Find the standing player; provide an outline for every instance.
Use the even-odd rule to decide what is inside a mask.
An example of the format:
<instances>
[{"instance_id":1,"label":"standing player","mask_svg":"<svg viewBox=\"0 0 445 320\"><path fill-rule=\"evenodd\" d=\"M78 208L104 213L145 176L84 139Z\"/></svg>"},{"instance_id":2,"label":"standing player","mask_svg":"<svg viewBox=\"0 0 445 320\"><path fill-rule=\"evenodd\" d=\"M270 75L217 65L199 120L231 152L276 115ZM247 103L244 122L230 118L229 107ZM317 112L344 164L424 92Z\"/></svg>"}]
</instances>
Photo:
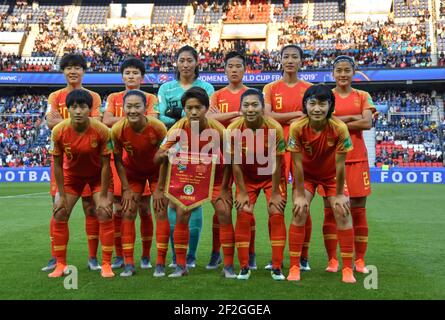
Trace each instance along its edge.
<instances>
[{"instance_id":1,"label":"standing player","mask_svg":"<svg viewBox=\"0 0 445 320\"><path fill-rule=\"evenodd\" d=\"M357 272L364 273L368 273L365 263L364 258L367 247L368 235L368 226L366 216L366 201L367 197L371 192L369 168L367 151L362 132L364 130L369 130L372 126L372 115L376 110L371 97L367 92L355 89L351 87L353 77L355 73L355 64L353 58L346 56L338 56L334 61L334 69L333 74L336 81L336 87L334 90L336 105L334 115L347 124L354 148L355 149L347 154L346 161L346 175L347 189L350 197L351 205L352 222L354 230L355 268ZM325 218L323 228L325 246L328 254L329 262L327 269L328 272L338 272L338 263L336 251L337 245L337 239L334 216L331 208L328 203L325 203Z\"/></svg>"},{"instance_id":2,"label":"standing player","mask_svg":"<svg viewBox=\"0 0 445 320\"><path fill-rule=\"evenodd\" d=\"M263 90L265 97L265 107L266 115L268 115L280 123L284 131L285 141L287 141L289 136L289 127L292 122L303 116L303 110L302 99L306 89L312 85L311 83L298 79L298 71L301 66L303 57L303 51L299 46L292 44L283 47L281 51L281 62L283 75L282 79L278 80L266 85ZM309 215L306 225L306 236L303 249L301 263L301 270L309 271L310 267L308 261L308 251L312 228L312 222ZM289 152L286 152L284 157L285 165L285 176L287 180L291 171L291 157ZM270 263L265 269L270 269Z\"/></svg>"},{"instance_id":3,"label":"standing player","mask_svg":"<svg viewBox=\"0 0 445 320\"><path fill-rule=\"evenodd\" d=\"M169 149L176 145L181 150L188 152L192 149L192 140L199 140L199 151L211 141L201 141L200 137L201 133L205 130L213 131L211 136L215 135L219 138L217 150L213 149L211 150L218 155L212 197L212 204L221 224L220 228L224 259L224 266L223 273L226 278L236 278L233 265L234 247L234 233L231 216L232 200L231 193L228 187L228 182L230 175L230 166L225 166L222 162L222 147L224 127L218 121L205 118L210 104L208 95L204 89L197 87L193 87L184 93L181 99L181 103L184 107L186 116L177 122L168 132L166 141L162 145L156 157L165 163L168 160L167 155ZM174 230L174 248L176 256L176 270L168 277L181 277L187 274L186 253L190 238L189 225L190 217L192 213L177 206L176 211L176 224ZM180 139L179 132L185 133L187 137L186 143Z\"/></svg>"},{"instance_id":4,"label":"standing player","mask_svg":"<svg viewBox=\"0 0 445 320\"><path fill-rule=\"evenodd\" d=\"M272 247L272 268L271 275L274 280L285 280L281 269L286 238L286 230L284 216L284 212L286 204L286 182L282 160L285 150L285 143L282 128L278 122L268 116L264 116L264 99L261 91L254 89L248 89L241 95L241 111L244 115L230 124L227 130L230 135L235 137L235 141L231 145L232 156L236 159L236 155L242 153L242 163L238 165L234 159L232 166L237 192L235 204L237 211L237 218L235 230L235 238L239 261L241 270L237 278L243 280L249 279L250 273L248 255L251 238L251 222L255 204L259 194L263 190L267 198L270 227L270 236ZM264 155L266 147L269 163L260 165L257 158L258 155ZM242 138L249 135L253 137L250 142L255 144L253 147ZM259 172L269 165L269 172ZM249 159L254 161L249 164Z\"/></svg>"},{"instance_id":5,"label":"standing player","mask_svg":"<svg viewBox=\"0 0 445 320\"><path fill-rule=\"evenodd\" d=\"M113 249L113 236L114 231L112 217L112 193L108 191L110 183L110 171L109 156L112 151L112 144L109 129L99 121L89 117L93 104L93 97L87 90L77 89L70 92L66 98L66 105L69 111L70 119L65 119L53 128L51 139L51 152L54 158L54 172L58 188L59 196L54 205L53 217L54 221L53 231L54 243L54 249L57 261L57 265L54 271L47 276L52 277L62 277L66 272L67 264L66 259L67 245L69 238L68 221L73 208L81 195L86 185L90 187L97 208L96 212L99 220L99 235L102 246L102 264L101 273L102 277L114 277L111 267L111 257Z\"/></svg>"},{"instance_id":6,"label":"standing player","mask_svg":"<svg viewBox=\"0 0 445 320\"><path fill-rule=\"evenodd\" d=\"M187 45L178 50L176 57L177 68L176 75L176 80L168 82L160 86L158 93L159 104L158 107L160 114L160 120L165 124L168 129L172 127L175 123L185 115L181 102L181 98L185 91L192 87L199 87L204 89L210 97L214 91L213 86L209 83L198 79L199 73L199 67L198 54L196 50ZM190 269L196 267L196 253L202 227L202 206L192 210L189 226L190 228L190 242L189 251L187 255L187 264ZM176 214L174 205L170 204L168 210L168 215L171 228L171 243L173 246L173 232L175 224ZM173 254L173 261L170 267L176 267L175 257Z\"/></svg>"},{"instance_id":7,"label":"standing player","mask_svg":"<svg viewBox=\"0 0 445 320\"><path fill-rule=\"evenodd\" d=\"M227 86L215 92L211 97L209 110L207 114L207 118L217 120L226 127L241 115L240 108L241 95L248 89L243 83L243 77L245 73L245 57L234 51L228 53L225 57L225 70L229 83ZM206 268L209 269L215 269L221 261L220 254L220 243L219 222L216 212L213 217L213 234L212 251L210 261ZM255 240L255 220L254 215L251 215L252 219L251 224L251 240L249 250L249 268L255 270L256 268L254 244Z\"/></svg>"},{"instance_id":8,"label":"standing player","mask_svg":"<svg viewBox=\"0 0 445 320\"><path fill-rule=\"evenodd\" d=\"M106 109L104 113L103 122L110 128L120 120L124 118L123 98L128 90L139 90L144 78L145 72L145 65L139 58L130 57L124 61L120 67L123 81L125 85L125 90L110 94L107 100ZM150 201L150 192L148 184L145 189L139 205L139 213L141 221L140 228L142 243L142 255L140 264L142 269L151 268L150 259L150 252L153 234L153 224L149 205ZM115 231L115 244L116 256L112 266L113 269L121 268L124 264L121 236L122 212L121 203L122 187L115 167L113 153L111 159L111 168L113 176L114 192L114 212L113 216ZM145 93L147 105L145 110L146 114L158 118L158 113L155 109L157 105L157 99L155 95L149 93Z\"/></svg>"},{"instance_id":9,"label":"standing player","mask_svg":"<svg viewBox=\"0 0 445 320\"><path fill-rule=\"evenodd\" d=\"M303 102L304 107L303 111L307 116L292 124L290 128L288 149L292 154L294 175L293 194L293 213L292 222L289 229L289 237L290 269L288 280L293 281L300 281L300 271L299 262L305 236L305 225L309 212L309 207L317 188L323 189L323 195L330 204L334 211L343 262L342 282L355 283L352 267L353 232L350 214L350 207L349 200L344 191L345 175L345 165L346 153L352 149L352 143L346 125L339 119L331 117L335 107L335 97L331 90L325 85L316 85L309 88L304 95Z\"/></svg>"},{"instance_id":10,"label":"standing player","mask_svg":"<svg viewBox=\"0 0 445 320\"><path fill-rule=\"evenodd\" d=\"M145 116L147 103L145 93L138 90L128 90L123 97L125 118L117 122L112 128L112 137L114 145L114 156L116 168L122 185L123 222L122 227L122 244L125 261L125 269L120 275L126 277L131 276L135 273L134 258L135 226L135 222L137 206L143 199L142 193L148 182L152 192L156 189L156 185L159 172L159 167L154 164L153 159L161 143L165 137L167 132L164 124L160 121L150 116ZM141 268L145 267L141 262ZM152 237L152 233L148 236Z\"/></svg>"},{"instance_id":11,"label":"standing player","mask_svg":"<svg viewBox=\"0 0 445 320\"><path fill-rule=\"evenodd\" d=\"M60 68L63 72L67 83L66 87L51 93L48 99L48 111L46 115L47 124L50 129L70 116L65 102L68 94L73 90L82 88L82 80L87 67L85 59L81 55L71 53L65 55L60 62ZM89 253L88 266L90 270L101 270L96 257L99 238L99 224L91 197L91 191L87 184L82 193L82 204L86 219L85 227L88 240ZM89 116L100 120L100 114L101 98L96 92L89 91L93 98L93 104ZM56 266L56 261L53 246L53 237L52 233L55 219L51 218L50 225L50 232L52 252L52 257L46 267L42 268L42 271L52 271ZM53 165L54 163L52 159L51 164L51 172L50 193L54 204L57 192L57 185L55 179Z\"/></svg>"}]
</instances>

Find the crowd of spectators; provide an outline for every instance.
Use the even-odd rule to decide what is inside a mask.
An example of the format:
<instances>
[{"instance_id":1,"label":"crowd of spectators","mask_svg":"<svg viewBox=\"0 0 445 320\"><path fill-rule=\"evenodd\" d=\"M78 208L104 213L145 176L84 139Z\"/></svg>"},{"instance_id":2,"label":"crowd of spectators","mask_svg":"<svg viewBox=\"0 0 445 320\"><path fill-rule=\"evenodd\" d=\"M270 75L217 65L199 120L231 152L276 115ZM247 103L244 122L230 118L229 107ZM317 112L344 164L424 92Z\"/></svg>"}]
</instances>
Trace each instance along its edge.
<instances>
[{"instance_id":1,"label":"crowd of spectators","mask_svg":"<svg viewBox=\"0 0 445 320\"><path fill-rule=\"evenodd\" d=\"M375 124L376 132L376 157L375 162L376 166L386 165L391 166L443 166L443 148L441 135L441 131L445 126L445 122L441 125L435 121L431 121L432 111L436 109L435 93L400 91L389 90L384 92L380 92L373 94L373 100L378 105L386 105L389 111L379 113Z\"/></svg>"},{"instance_id":2,"label":"crowd of spectators","mask_svg":"<svg viewBox=\"0 0 445 320\"><path fill-rule=\"evenodd\" d=\"M73 29L73 33L69 38L65 45L65 52L75 51L83 53L87 59L89 71L118 71L120 62L128 55L134 55L144 60L147 70L165 72L173 70L176 51L181 47L187 44L193 46L200 53L210 52L209 46L210 40L210 30L204 26L199 26L193 29L188 29L187 26L173 22L168 25L148 27L150 26L138 26L115 27L111 29L103 29L96 26L86 27L80 27Z\"/></svg>"},{"instance_id":3,"label":"crowd of spectators","mask_svg":"<svg viewBox=\"0 0 445 320\"><path fill-rule=\"evenodd\" d=\"M416 23L410 24L396 24L391 19L385 22L375 22L369 21L360 23L356 22L352 23L347 22L323 23L308 25L303 17L293 17L286 21L279 30L278 47L291 43L298 43L303 47L305 52L304 67L308 69L327 68L338 54L344 54L353 56L360 67L383 67L394 68L417 67L427 67L432 66L431 51L431 43L427 36L426 29L426 24L418 19Z\"/></svg>"},{"instance_id":4,"label":"crowd of spectators","mask_svg":"<svg viewBox=\"0 0 445 320\"><path fill-rule=\"evenodd\" d=\"M59 7L56 9L46 9L43 13L39 18L38 24L39 28L39 34L36 39L32 55L35 56L54 56L61 42L61 39L68 37L68 32L65 28L63 20L64 15L64 11L63 7Z\"/></svg>"},{"instance_id":5,"label":"crowd of spectators","mask_svg":"<svg viewBox=\"0 0 445 320\"><path fill-rule=\"evenodd\" d=\"M20 167L45 166L49 165L48 149L49 145L49 135L45 133L45 128L41 125L42 121L40 116L25 116L21 117L12 115L6 116L0 114L0 167ZM46 136L46 144L37 146L36 142L39 135Z\"/></svg>"},{"instance_id":6,"label":"crowd of spectators","mask_svg":"<svg viewBox=\"0 0 445 320\"><path fill-rule=\"evenodd\" d=\"M48 165L48 157L49 137L48 130L44 123L44 116L47 106L47 97L43 95L24 94L15 96L0 96L0 167L39 166L44 166Z\"/></svg>"},{"instance_id":7,"label":"crowd of spectators","mask_svg":"<svg viewBox=\"0 0 445 320\"><path fill-rule=\"evenodd\" d=\"M0 71L11 72L48 72L53 71L56 69L54 65L43 61L37 61L29 59L22 59L22 57L18 55L9 53L2 53L0 50Z\"/></svg>"}]
</instances>

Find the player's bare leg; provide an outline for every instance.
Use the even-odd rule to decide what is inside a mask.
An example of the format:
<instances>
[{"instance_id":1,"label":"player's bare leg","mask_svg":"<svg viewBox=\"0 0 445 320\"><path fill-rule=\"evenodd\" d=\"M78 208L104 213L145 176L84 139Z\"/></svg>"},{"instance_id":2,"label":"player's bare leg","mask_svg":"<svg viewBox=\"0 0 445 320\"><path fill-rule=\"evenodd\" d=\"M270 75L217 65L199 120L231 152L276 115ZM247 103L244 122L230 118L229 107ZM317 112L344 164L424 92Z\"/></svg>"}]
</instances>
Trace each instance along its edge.
<instances>
[{"instance_id":1,"label":"player's bare leg","mask_svg":"<svg viewBox=\"0 0 445 320\"><path fill-rule=\"evenodd\" d=\"M102 250L102 259L101 276L105 278L114 277L111 267L111 259L113 250L114 242L114 228L112 216L112 212L113 194L108 191L106 199L101 199L100 193L94 193L93 196L94 202L98 204L102 204L102 206L96 209L98 219L100 227L99 232L99 237L101 242ZM101 200L105 200L106 204L101 203Z\"/></svg>"},{"instance_id":2,"label":"player's bare leg","mask_svg":"<svg viewBox=\"0 0 445 320\"><path fill-rule=\"evenodd\" d=\"M330 204L333 209L335 218L336 219L338 240L340 245L340 250L343 263L342 274L342 281L348 283L355 283L356 281L353 274L352 262L353 254L353 237L352 220L351 215L342 208L334 206L334 197L327 197Z\"/></svg>"},{"instance_id":3,"label":"player's bare leg","mask_svg":"<svg viewBox=\"0 0 445 320\"><path fill-rule=\"evenodd\" d=\"M354 197L350 198L351 204L351 209L352 221L354 232L354 239L355 261L354 265L357 272L364 273L366 274L370 272L366 267L365 261L364 257L367 249L368 237L368 227L366 215L366 203L367 197Z\"/></svg>"},{"instance_id":4,"label":"player's bare leg","mask_svg":"<svg viewBox=\"0 0 445 320\"><path fill-rule=\"evenodd\" d=\"M114 196L113 211L114 235L114 239L115 255L114 260L112 264L112 269L119 269L124 267L124 261L122 249L122 235L121 231L122 221L123 216L122 213L121 196Z\"/></svg>"},{"instance_id":5,"label":"player's bare leg","mask_svg":"<svg viewBox=\"0 0 445 320\"><path fill-rule=\"evenodd\" d=\"M96 213L94 201L93 201L92 197L82 197L82 205L85 216L85 228L87 236L88 244L89 255L88 260L88 269L93 271L97 271L101 270L100 264L97 259L97 253L99 241L99 224Z\"/></svg>"},{"instance_id":6,"label":"player's bare leg","mask_svg":"<svg viewBox=\"0 0 445 320\"><path fill-rule=\"evenodd\" d=\"M300 265L301 253L303 248L305 236L305 228L306 222L310 213L310 205L313 199L314 195L309 191L305 190L305 198L307 202L307 207L301 209L297 211L295 209L295 203L292 211L293 213L290 227L289 228L289 244L290 266L289 274L286 280L293 281L298 281L301 279L300 274Z\"/></svg>"},{"instance_id":7,"label":"player's bare leg","mask_svg":"<svg viewBox=\"0 0 445 320\"><path fill-rule=\"evenodd\" d=\"M54 249L57 260L57 265L55 269L52 273L48 274L48 277L53 278L61 277L66 274L67 270L67 260L66 262L67 245L69 238L69 230L68 223L72 210L79 198L79 196L66 193L64 197L58 197L54 204L53 216L54 220L54 227L53 231L54 241Z\"/></svg>"},{"instance_id":8,"label":"player's bare leg","mask_svg":"<svg viewBox=\"0 0 445 320\"><path fill-rule=\"evenodd\" d=\"M139 202L139 206L140 225L140 229L142 244L142 254L140 263L141 269L147 269L152 268L150 261L150 252L152 243L153 235L153 222L150 208L150 204L151 196L142 196Z\"/></svg>"},{"instance_id":9,"label":"player's bare leg","mask_svg":"<svg viewBox=\"0 0 445 320\"><path fill-rule=\"evenodd\" d=\"M214 208L218 218L220 231L220 240L223 251L224 259L224 263L223 274L225 278L229 278L233 279L237 277L234 268L234 259L235 239L234 228L233 228L231 211L232 207L232 203L225 203L222 199L217 201L212 201Z\"/></svg>"},{"instance_id":10,"label":"player's bare leg","mask_svg":"<svg viewBox=\"0 0 445 320\"><path fill-rule=\"evenodd\" d=\"M189 226L189 222L192 211L186 211L181 208L177 205L176 212L176 222L174 232L174 248L176 256L176 263L177 265L175 271L168 276L175 278L184 276L188 274L188 270L186 264L186 257L190 235Z\"/></svg>"}]
</instances>

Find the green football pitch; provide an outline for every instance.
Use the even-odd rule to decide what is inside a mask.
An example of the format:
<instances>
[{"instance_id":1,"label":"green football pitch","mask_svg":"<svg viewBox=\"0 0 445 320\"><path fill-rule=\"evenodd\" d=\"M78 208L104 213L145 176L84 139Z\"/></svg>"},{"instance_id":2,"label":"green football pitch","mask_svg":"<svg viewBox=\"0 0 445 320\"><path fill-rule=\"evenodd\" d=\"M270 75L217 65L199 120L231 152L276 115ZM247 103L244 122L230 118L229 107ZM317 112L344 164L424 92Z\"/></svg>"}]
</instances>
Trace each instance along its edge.
<instances>
[{"instance_id":1,"label":"green football pitch","mask_svg":"<svg viewBox=\"0 0 445 320\"><path fill-rule=\"evenodd\" d=\"M313 230L309 254L312 271L303 273L301 282L273 281L269 272L263 269L271 256L267 227L267 216L264 197L260 196L256 209L257 226L256 247L258 270L254 271L248 281L225 279L221 276L221 269L210 271L205 269L211 249L211 226L213 213L208 204L204 206L204 225L198 252L197 266L186 277L175 279L166 277L158 279L152 276L153 270L137 270L137 274L131 278L102 279L98 272L88 271L86 266L87 254L87 245L84 227L84 217L79 202L70 219L70 239L68 249L68 263L78 268L78 288L74 290L64 289L64 279L50 279L40 269L49 259L49 220L51 205L47 184L17 184L1 183L0 188L0 248L1 252L0 299L174 299L258 299L262 300L285 299L445 299L445 279L443 253L445 241L445 185L373 185L373 195L368 199L369 243L366 263L373 266L372 280L365 275L356 274L357 284L342 284L340 273L331 274L324 271L327 262L322 237L322 219L323 213L320 198L316 198L312 206ZM140 256L141 248L138 234L135 252L136 258ZM287 276L289 260L286 247L284 272ZM286 210L287 226L290 219L290 205ZM153 245L151 263L155 263L155 245ZM365 283L373 284L374 289L367 287Z\"/></svg>"}]
</instances>

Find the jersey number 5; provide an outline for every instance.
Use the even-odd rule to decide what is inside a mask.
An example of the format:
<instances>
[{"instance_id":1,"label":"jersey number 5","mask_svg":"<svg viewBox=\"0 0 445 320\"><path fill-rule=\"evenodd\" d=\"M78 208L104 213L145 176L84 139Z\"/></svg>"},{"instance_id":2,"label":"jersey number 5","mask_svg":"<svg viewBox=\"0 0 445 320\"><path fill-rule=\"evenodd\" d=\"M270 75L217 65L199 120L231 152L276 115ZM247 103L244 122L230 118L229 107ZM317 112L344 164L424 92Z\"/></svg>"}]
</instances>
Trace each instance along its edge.
<instances>
[{"instance_id":1,"label":"jersey number 5","mask_svg":"<svg viewBox=\"0 0 445 320\"><path fill-rule=\"evenodd\" d=\"M64 149L64 151L68 160L72 160L73 156L71 151L71 147L69 146L65 146Z\"/></svg>"}]
</instances>

